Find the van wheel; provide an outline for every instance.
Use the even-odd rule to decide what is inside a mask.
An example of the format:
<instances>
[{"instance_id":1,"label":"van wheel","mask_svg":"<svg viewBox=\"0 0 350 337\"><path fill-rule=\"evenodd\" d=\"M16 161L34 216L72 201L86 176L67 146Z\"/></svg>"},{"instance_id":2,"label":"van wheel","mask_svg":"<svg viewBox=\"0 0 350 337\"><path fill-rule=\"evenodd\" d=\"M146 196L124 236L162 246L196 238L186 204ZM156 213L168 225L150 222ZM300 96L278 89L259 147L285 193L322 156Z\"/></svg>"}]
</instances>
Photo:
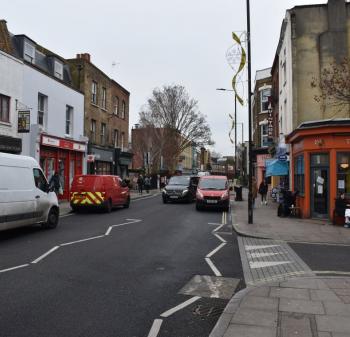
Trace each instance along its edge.
<instances>
[{"instance_id":1,"label":"van wheel","mask_svg":"<svg viewBox=\"0 0 350 337\"><path fill-rule=\"evenodd\" d=\"M59 220L59 212L57 208L51 208L49 212L47 222L42 224L42 227L45 229L52 229L56 228Z\"/></svg>"},{"instance_id":2,"label":"van wheel","mask_svg":"<svg viewBox=\"0 0 350 337\"><path fill-rule=\"evenodd\" d=\"M123 205L124 208L129 208L130 204L130 198L128 197L126 204Z\"/></svg>"},{"instance_id":3,"label":"van wheel","mask_svg":"<svg viewBox=\"0 0 350 337\"><path fill-rule=\"evenodd\" d=\"M106 213L111 213L112 209L112 201L109 199L106 204L105 209Z\"/></svg>"}]
</instances>

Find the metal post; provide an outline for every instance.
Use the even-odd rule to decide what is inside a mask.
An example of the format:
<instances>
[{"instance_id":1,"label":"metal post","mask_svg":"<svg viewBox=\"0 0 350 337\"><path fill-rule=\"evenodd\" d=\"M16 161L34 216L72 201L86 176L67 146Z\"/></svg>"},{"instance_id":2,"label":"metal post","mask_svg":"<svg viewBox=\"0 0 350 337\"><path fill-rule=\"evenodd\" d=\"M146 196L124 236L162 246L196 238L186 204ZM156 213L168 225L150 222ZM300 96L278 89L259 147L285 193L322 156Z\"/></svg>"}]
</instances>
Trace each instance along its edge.
<instances>
[{"instance_id":1,"label":"metal post","mask_svg":"<svg viewBox=\"0 0 350 337\"><path fill-rule=\"evenodd\" d=\"M250 22L250 0L246 0L247 12L247 34L248 56L248 111L249 123L248 127L249 129L248 148L249 162L248 160L249 170L248 172L249 176L248 183L249 187L248 202L248 223L251 224L253 223L253 209L252 186L252 176L253 172L252 167L252 127L251 104L251 45Z\"/></svg>"},{"instance_id":2,"label":"metal post","mask_svg":"<svg viewBox=\"0 0 350 337\"><path fill-rule=\"evenodd\" d=\"M235 93L235 109L234 113L235 113L234 117L235 129L235 146L234 144L235 152L235 167L234 165L235 171L235 178L237 178L237 96Z\"/></svg>"}]
</instances>

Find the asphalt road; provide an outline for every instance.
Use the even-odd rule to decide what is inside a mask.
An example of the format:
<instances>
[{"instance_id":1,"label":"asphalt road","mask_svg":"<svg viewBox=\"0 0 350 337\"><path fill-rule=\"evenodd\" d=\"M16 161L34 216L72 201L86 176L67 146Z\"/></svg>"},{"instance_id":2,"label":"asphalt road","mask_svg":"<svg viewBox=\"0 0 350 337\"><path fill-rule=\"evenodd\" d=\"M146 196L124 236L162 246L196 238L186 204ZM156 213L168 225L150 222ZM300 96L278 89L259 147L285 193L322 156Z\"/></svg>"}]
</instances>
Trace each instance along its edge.
<instances>
[{"instance_id":1,"label":"asphalt road","mask_svg":"<svg viewBox=\"0 0 350 337\"><path fill-rule=\"evenodd\" d=\"M54 230L45 231L37 227L24 228L0 233L0 337L53 337L57 336L112 337L147 337L156 318L163 321L157 337L207 337L228 300L202 297L191 304L167 317L161 318L161 314L194 297L178 293L195 275L215 275L213 270L204 258L223 242L212 232L219 226L208 223L222 224L223 212L196 212L193 204L162 204L159 196L132 202L130 209L115 210L111 214L95 213L75 214L61 219L58 227ZM227 243L210 258L223 277L242 279L241 263L236 238L226 225L216 232Z\"/></svg>"}]
</instances>

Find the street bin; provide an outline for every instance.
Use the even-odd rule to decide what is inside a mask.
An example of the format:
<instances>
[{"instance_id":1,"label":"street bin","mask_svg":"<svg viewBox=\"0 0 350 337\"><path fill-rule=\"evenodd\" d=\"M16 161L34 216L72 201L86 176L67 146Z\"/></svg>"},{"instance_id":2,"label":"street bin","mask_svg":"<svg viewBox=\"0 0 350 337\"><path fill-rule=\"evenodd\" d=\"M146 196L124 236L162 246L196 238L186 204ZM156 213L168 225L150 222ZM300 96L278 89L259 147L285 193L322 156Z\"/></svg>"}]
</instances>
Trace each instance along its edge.
<instances>
[{"instance_id":1,"label":"street bin","mask_svg":"<svg viewBox=\"0 0 350 337\"><path fill-rule=\"evenodd\" d=\"M243 186L234 186L235 196L235 201L243 201L242 194L242 192Z\"/></svg>"}]
</instances>

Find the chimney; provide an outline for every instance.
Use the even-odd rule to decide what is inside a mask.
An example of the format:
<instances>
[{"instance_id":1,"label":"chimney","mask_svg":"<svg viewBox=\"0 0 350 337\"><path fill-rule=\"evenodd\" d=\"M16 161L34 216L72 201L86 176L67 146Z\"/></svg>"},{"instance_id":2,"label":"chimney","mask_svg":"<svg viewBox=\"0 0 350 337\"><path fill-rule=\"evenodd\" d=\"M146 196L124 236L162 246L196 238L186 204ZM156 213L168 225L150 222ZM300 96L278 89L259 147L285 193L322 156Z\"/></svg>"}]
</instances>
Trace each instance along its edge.
<instances>
[{"instance_id":1,"label":"chimney","mask_svg":"<svg viewBox=\"0 0 350 337\"><path fill-rule=\"evenodd\" d=\"M344 0L328 0L328 21L329 31L345 31L346 29L346 20L347 22L346 15L346 1Z\"/></svg>"},{"instance_id":2,"label":"chimney","mask_svg":"<svg viewBox=\"0 0 350 337\"><path fill-rule=\"evenodd\" d=\"M82 59L88 62L90 62L91 58L89 53L82 53L80 54L76 54L76 58L78 59Z\"/></svg>"},{"instance_id":3,"label":"chimney","mask_svg":"<svg viewBox=\"0 0 350 337\"><path fill-rule=\"evenodd\" d=\"M13 54L13 48L10 35L7 28L7 24L6 20L0 20L0 49L9 54Z\"/></svg>"}]
</instances>

